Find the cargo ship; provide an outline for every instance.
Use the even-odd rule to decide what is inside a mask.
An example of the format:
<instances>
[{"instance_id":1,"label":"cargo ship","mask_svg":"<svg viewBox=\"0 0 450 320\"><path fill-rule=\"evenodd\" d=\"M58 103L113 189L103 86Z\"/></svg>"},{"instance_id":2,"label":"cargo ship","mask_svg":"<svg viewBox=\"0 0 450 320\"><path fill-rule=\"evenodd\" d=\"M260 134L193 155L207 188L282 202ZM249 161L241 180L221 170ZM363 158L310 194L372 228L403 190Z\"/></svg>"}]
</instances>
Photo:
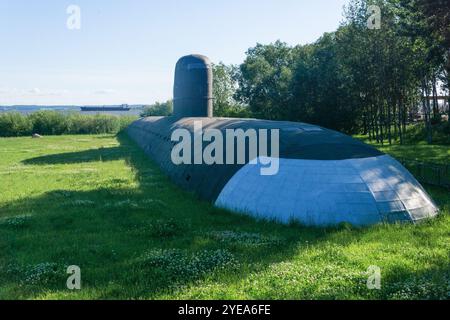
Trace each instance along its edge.
<instances>
[{"instance_id":1,"label":"cargo ship","mask_svg":"<svg viewBox=\"0 0 450 320\"><path fill-rule=\"evenodd\" d=\"M86 112L103 112L110 111L108 112L115 111L123 112L126 111L130 111L131 109L128 105L124 104L125 105L117 106L89 106L81 107L81 111Z\"/></svg>"}]
</instances>

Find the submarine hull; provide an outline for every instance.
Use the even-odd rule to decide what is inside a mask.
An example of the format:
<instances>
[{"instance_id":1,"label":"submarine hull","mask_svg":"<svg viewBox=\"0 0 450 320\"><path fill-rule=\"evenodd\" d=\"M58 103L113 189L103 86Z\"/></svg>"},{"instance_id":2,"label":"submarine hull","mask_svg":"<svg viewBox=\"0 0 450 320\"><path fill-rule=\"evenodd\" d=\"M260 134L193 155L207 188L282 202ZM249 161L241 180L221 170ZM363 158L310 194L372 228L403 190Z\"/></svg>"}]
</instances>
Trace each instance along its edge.
<instances>
[{"instance_id":1,"label":"submarine hull","mask_svg":"<svg viewBox=\"0 0 450 320\"><path fill-rule=\"evenodd\" d=\"M416 179L396 160L365 144L344 134L309 124L251 119L155 117L149 117L137 121L128 128L128 134L161 168L177 184L187 190L195 192L200 198L212 202L218 207L260 218L273 220L285 223L294 221L311 226L330 226L342 223L350 223L357 226L366 226L384 222L417 222L436 216L439 210L434 202ZM187 164L175 165L171 158L171 152L176 143L171 140L173 131L177 129L185 129L194 135L194 123L201 121L204 129L216 129L224 132L228 129L276 129L280 130L279 174L268 176L261 175L261 164L250 164L250 158L242 165L212 164Z\"/></svg>"}]
</instances>

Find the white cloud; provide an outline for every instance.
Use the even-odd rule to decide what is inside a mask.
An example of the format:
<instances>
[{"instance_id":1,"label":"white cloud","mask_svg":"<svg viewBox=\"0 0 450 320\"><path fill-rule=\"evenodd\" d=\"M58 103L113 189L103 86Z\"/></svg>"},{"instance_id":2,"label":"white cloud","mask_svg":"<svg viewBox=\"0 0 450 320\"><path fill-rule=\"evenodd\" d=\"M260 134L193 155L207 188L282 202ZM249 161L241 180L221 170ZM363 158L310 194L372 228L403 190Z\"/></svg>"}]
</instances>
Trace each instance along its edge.
<instances>
[{"instance_id":1,"label":"white cloud","mask_svg":"<svg viewBox=\"0 0 450 320\"><path fill-rule=\"evenodd\" d=\"M94 90L93 94L98 95L105 95L114 94L116 91L112 89L103 89L95 91Z\"/></svg>"},{"instance_id":2,"label":"white cloud","mask_svg":"<svg viewBox=\"0 0 450 320\"><path fill-rule=\"evenodd\" d=\"M0 94L3 95L11 95L18 94L19 92L19 90L15 88L2 87L1 89L0 87Z\"/></svg>"},{"instance_id":3,"label":"white cloud","mask_svg":"<svg viewBox=\"0 0 450 320\"><path fill-rule=\"evenodd\" d=\"M38 88L34 88L30 90L29 89L28 93L34 95L40 95L42 93L40 89Z\"/></svg>"},{"instance_id":4,"label":"white cloud","mask_svg":"<svg viewBox=\"0 0 450 320\"><path fill-rule=\"evenodd\" d=\"M42 90L39 88L26 89L12 88L2 87L4 88L0 88L0 95L10 97L34 97L57 96L62 96L66 95L70 92L66 89L62 90Z\"/></svg>"}]
</instances>

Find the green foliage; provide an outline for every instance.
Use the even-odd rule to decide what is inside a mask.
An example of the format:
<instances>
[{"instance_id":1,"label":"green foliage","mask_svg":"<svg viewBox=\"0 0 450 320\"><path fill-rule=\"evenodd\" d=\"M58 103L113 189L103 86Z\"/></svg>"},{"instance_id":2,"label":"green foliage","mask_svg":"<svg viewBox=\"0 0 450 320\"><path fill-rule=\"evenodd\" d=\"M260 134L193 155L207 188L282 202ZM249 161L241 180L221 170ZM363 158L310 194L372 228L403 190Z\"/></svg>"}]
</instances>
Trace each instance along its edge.
<instances>
[{"instance_id":1,"label":"green foliage","mask_svg":"<svg viewBox=\"0 0 450 320\"><path fill-rule=\"evenodd\" d=\"M214 107L214 116L219 117L235 117L244 118L249 117L251 113L246 106L239 103L235 98L238 86L237 80L239 76L239 71L235 65L228 66L222 63L213 65L213 70L214 80L213 85Z\"/></svg>"},{"instance_id":2,"label":"green foliage","mask_svg":"<svg viewBox=\"0 0 450 320\"><path fill-rule=\"evenodd\" d=\"M123 116L119 117L119 133L125 131L123 130L127 129L130 124L137 120L137 117L135 116Z\"/></svg>"},{"instance_id":3,"label":"green foliage","mask_svg":"<svg viewBox=\"0 0 450 320\"><path fill-rule=\"evenodd\" d=\"M425 124L421 123L407 126L403 137L403 144L401 144L399 140L393 140L391 145L379 143L372 139L372 140L366 135L356 135L356 137L362 139L365 143L373 144L382 148L393 148L391 149L401 148L410 156L409 159L423 158L427 158L429 162L431 161L430 157L436 156L436 153L432 151L436 148L438 154L445 157L448 155L445 151L447 148L450 156L450 151L449 147L450 143L450 123L446 121L447 122L440 122L432 127L434 144L432 145L426 145L427 133ZM415 155L414 153L418 151L417 147L423 147L423 150ZM450 157L446 161L450 162ZM409 153L405 150L409 149Z\"/></svg>"},{"instance_id":4,"label":"green foliage","mask_svg":"<svg viewBox=\"0 0 450 320\"><path fill-rule=\"evenodd\" d=\"M120 121L119 117L113 117L106 115L97 115L93 116L83 115L77 115L79 114L70 116L70 126L67 130L72 134L93 134L112 133L120 131Z\"/></svg>"},{"instance_id":5,"label":"green foliage","mask_svg":"<svg viewBox=\"0 0 450 320\"><path fill-rule=\"evenodd\" d=\"M261 118L275 120L289 117L289 108L292 94L290 90L291 82L293 78L293 68L295 60L295 54L294 50L284 43L278 41L273 44L267 45L263 45L259 44L255 47L248 50L245 62L240 66L239 87L236 95L243 103L248 105L255 116Z\"/></svg>"},{"instance_id":6,"label":"green foliage","mask_svg":"<svg viewBox=\"0 0 450 320\"><path fill-rule=\"evenodd\" d=\"M172 99L162 103L158 102L152 105L145 107L143 112L141 113L141 117L161 116L168 116L172 115L173 111L173 103Z\"/></svg>"},{"instance_id":7,"label":"green foliage","mask_svg":"<svg viewBox=\"0 0 450 320\"><path fill-rule=\"evenodd\" d=\"M345 7L345 20L335 32L325 34L313 44L290 46L280 41L267 45L259 44L248 50L246 59L238 68L219 66L216 72L217 96L223 96L217 108L220 115L223 102L233 97L242 105L246 106L253 117L275 120L304 121L352 134L362 132L367 133L378 142L392 141L398 139L403 142L406 126L417 118L419 110L425 115L426 139L430 144L433 140L431 124L440 121L441 113L434 98L438 95L439 83L448 91L449 85L450 48L445 40L449 33L444 22L448 19L447 11L439 6L446 0L430 4L424 0L353 0ZM381 10L381 29L369 29L367 24L370 14L368 10L369 5L378 5ZM227 68L232 71L233 77L227 76Z\"/></svg>"},{"instance_id":8,"label":"green foliage","mask_svg":"<svg viewBox=\"0 0 450 320\"><path fill-rule=\"evenodd\" d=\"M110 115L86 115L74 113L67 114L51 111L40 111L29 115L25 115L18 113L4 113L0 114L0 137L10 137L25 136L33 134L48 135L79 134L94 134L117 133L125 129L129 124L137 119L137 117L131 116L125 116L121 117Z\"/></svg>"},{"instance_id":9,"label":"green foliage","mask_svg":"<svg viewBox=\"0 0 450 320\"><path fill-rule=\"evenodd\" d=\"M371 141L365 136L356 136L365 142L374 146L381 150L381 151L391 155L399 159L413 160L433 164L433 163L447 165L450 163L450 149L448 145L429 145L424 140L417 143L409 142L404 144L394 143L392 145L376 143L375 141Z\"/></svg>"},{"instance_id":10,"label":"green foliage","mask_svg":"<svg viewBox=\"0 0 450 320\"><path fill-rule=\"evenodd\" d=\"M28 116L33 124L33 133L44 135L61 135L69 132L70 122L68 121L69 117L60 112L52 111L38 111L40 112L33 113Z\"/></svg>"},{"instance_id":11,"label":"green foliage","mask_svg":"<svg viewBox=\"0 0 450 320\"><path fill-rule=\"evenodd\" d=\"M434 220L416 225L381 225L362 229L346 226L331 228L307 228L298 224L286 225L262 221L220 210L179 189L158 169L136 145L123 135L71 136L66 135L37 140L26 138L0 139L0 150L4 151L0 160L0 299L264 299L449 299L448 231L450 227L450 198L447 190L426 187L442 209L441 216ZM82 291L70 291L66 287L68 265L78 265L81 269ZM367 290L368 266L378 265L382 271L382 290ZM448 149L423 144L417 147L422 156L443 153L449 158ZM411 148L398 148L399 157Z\"/></svg>"},{"instance_id":12,"label":"green foliage","mask_svg":"<svg viewBox=\"0 0 450 320\"><path fill-rule=\"evenodd\" d=\"M435 37L439 39L444 47L450 47L450 16L448 8L450 5L450 0L436 0L432 1L424 0L416 0L416 5L423 15L426 22L428 26L434 34ZM402 0L408 2L412 2L412 0Z\"/></svg>"},{"instance_id":13,"label":"green foliage","mask_svg":"<svg viewBox=\"0 0 450 320\"><path fill-rule=\"evenodd\" d=\"M440 122L432 126L433 136L433 140L434 144L439 145L450 145L450 122L446 121L447 122ZM425 141L427 136L426 128L424 124L418 124L416 125L408 126L405 135L405 143L417 143Z\"/></svg>"}]
</instances>

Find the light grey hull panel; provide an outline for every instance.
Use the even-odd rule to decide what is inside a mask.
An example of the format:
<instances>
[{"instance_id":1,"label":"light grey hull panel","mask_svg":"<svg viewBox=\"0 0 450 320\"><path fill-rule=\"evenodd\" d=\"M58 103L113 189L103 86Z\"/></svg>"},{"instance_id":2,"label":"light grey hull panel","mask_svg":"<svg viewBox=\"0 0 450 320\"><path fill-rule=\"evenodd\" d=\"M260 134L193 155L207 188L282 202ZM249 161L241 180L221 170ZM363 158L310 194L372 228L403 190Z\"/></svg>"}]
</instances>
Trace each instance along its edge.
<instances>
[{"instance_id":1,"label":"light grey hull panel","mask_svg":"<svg viewBox=\"0 0 450 320\"><path fill-rule=\"evenodd\" d=\"M260 176L260 165L247 165L237 172L224 188L216 201L217 206L234 211L251 215L260 218L271 219L284 223L294 221L313 226L327 226L346 222L359 226L366 226L384 222L410 221L415 222L438 215L438 208L414 177L398 162L388 155L369 158L328 161L320 160L280 159L280 173L273 176Z\"/></svg>"}]
</instances>

